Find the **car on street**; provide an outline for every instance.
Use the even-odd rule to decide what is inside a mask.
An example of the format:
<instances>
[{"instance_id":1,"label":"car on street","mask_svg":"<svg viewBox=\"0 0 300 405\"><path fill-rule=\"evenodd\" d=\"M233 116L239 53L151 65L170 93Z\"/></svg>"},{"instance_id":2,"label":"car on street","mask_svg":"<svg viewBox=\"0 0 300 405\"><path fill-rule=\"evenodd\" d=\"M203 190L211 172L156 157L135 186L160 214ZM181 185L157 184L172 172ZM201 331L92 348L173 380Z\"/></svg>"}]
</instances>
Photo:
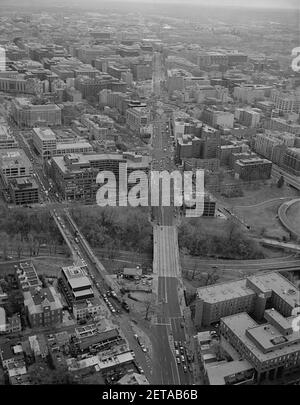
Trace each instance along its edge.
<instances>
[{"instance_id":1,"label":"car on street","mask_svg":"<svg viewBox=\"0 0 300 405\"><path fill-rule=\"evenodd\" d=\"M185 361L185 359L184 355L181 355L181 360L184 364Z\"/></svg>"},{"instance_id":2,"label":"car on street","mask_svg":"<svg viewBox=\"0 0 300 405\"><path fill-rule=\"evenodd\" d=\"M181 362L179 357L176 357L176 360L177 364L180 364Z\"/></svg>"},{"instance_id":3,"label":"car on street","mask_svg":"<svg viewBox=\"0 0 300 405\"><path fill-rule=\"evenodd\" d=\"M188 372L187 371L187 368L184 364L183 369L184 373Z\"/></svg>"}]
</instances>

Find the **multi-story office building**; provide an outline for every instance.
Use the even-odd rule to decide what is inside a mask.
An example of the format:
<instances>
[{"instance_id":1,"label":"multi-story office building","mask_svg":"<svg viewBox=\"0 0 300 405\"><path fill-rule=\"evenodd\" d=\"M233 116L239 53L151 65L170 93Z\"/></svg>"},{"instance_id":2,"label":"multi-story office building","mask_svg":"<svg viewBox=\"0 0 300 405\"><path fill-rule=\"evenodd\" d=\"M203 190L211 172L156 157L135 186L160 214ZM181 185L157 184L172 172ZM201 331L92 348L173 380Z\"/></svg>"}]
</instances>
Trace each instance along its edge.
<instances>
[{"instance_id":1,"label":"multi-story office building","mask_svg":"<svg viewBox=\"0 0 300 405\"><path fill-rule=\"evenodd\" d=\"M147 107L135 107L127 109L126 114L126 125L133 131L137 133L141 133L142 129L148 126L150 122L150 113Z\"/></svg>"},{"instance_id":2,"label":"multi-story office building","mask_svg":"<svg viewBox=\"0 0 300 405\"><path fill-rule=\"evenodd\" d=\"M45 105L32 104L30 100L25 98L15 98L12 103L12 117L19 127L33 127L38 124L51 125L61 125L61 109L55 104L43 104Z\"/></svg>"},{"instance_id":3,"label":"multi-story office building","mask_svg":"<svg viewBox=\"0 0 300 405\"><path fill-rule=\"evenodd\" d=\"M266 159L262 159L258 157L253 157L255 158L241 159L237 160L234 165L235 178L240 179L245 181L249 181L262 180L269 179L271 175L272 162Z\"/></svg>"},{"instance_id":4,"label":"multi-story office building","mask_svg":"<svg viewBox=\"0 0 300 405\"><path fill-rule=\"evenodd\" d=\"M13 149L18 147L18 144L8 126L4 125L5 124L0 123L0 149Z\"/></svg>"},{"instance_id":5,"label":"multi-story office building","mask_svg":"<svg viewBox=\"0 0 300 405\"><path fill-rule=\"evenodd\" d=\"M33 143L35 147L39 154L43 157L51 157L54 153L56 151L57 143L56 134L49 128L33 128L32 132L33 136L32 137Z\"/></svg>"},{"instance_id":6,"label":"multi-story office building","mask_svg":"<svg viewBox=\"0 0 300 405\"><path fill-rule=\"evenodd\" d=\"M142 170L147 174L149 169L149 157L129 154L89 154L85 155L79 154L71 154L58 157L53 157L50 162L50 169L51 175L59 191L64 198L70 200L81 201L85 203L95 203L97 190L99 189L100 185L96 183L96 177L100 171L110 171L114 174L118 185L120 170L124 171L128 174L133 170Z\"/></svg>"},{"instance_id":7,"label":"multi-story office building","mask_svg":"<svg viewBox=\"0 0 300 405\"><path fill-rule=\"evenodd\" d=\"M222 318L220 324L220 334L227 342L233 346L240 356L240 359L245 359L254 367L255 371L254 381L258 384L270 381L281 381L281 383L288 384L289 380L299 381L300 357L300 337L299 333L293 329L292 324L295 316L286 317L272 307L264 312L264 319L268 322L262 324L255 321L245 312L240 313ZM296 380L294 372L297 374Z\"/></svg>"},{"instance_id":8,"label":"multi-story office building","mask_svg":"<svg viewBox=\"0 0 300 405\"><path fill-rule=\"evenodd\" d=\"M33 178L23 177L21 178L14 178L9 181L9 191L12 203L18 205L25 205L37 203L39 202L39 197L38 186L36 182Z\"/></svg>"},{"instance_id":9,"label":"multi-story office building","mask_svg":"<svg viewBox=\"0 0 300 405\"><path fill-rule=\"evenodd\" d=\"M61 140L57 139L57 135L49 128L33 128L33 143L35 147L39 153L43 158L49 158L53 156L61 156L70 153L89 153L94 151L90 143L85 140L81 138L64 138Z\"/></svg>"},{"instance_id":10,"label":"multi-story office building","mask_svg":"<svg viewBox=\"0 0 300 405\"><path fill-rule=\"evenodd\" d=\"M9 180L14 178L27 177L31 177L33 173L32 165L30 161L25 153L22 149L4 149L0 151L0 173L5 185L7 185Z\"/></svg>"},{"instance_id":11,"label":"multi-story office building","mask_svg":"<svg viewBox=\"0 0 300 405\"><path fill-rule=\"evenodd\" d=\"M24 293L24 304L27 317L32 328L44 326L48 326L57 324L61 323L63 318L62 311L63 307L60 300L58 295L54 288L51 286L47 288L38 288L34 290L26 291Z\"/></svg>"},{"instance_id":12,"label":"multi-story office building","mask_svg":"<svg viewBox=\"0 0 300 405\"><path fill-rule=\"evenodd\" d=\"M62 267L61 273L59 281L60 289L68 304L72 308L75 319L81 319L85 318L89 315L94 316L101 312L101 303L99 297L95 295L91 281L82 268L75 266L70 266L68 267Z\"/></svg>"},{"instance_id":13,"label":"multi-story office building","mask_svg":"<svg viewBox=\"0 0 300 405\"><path fill-rule=\"evenodd\" d=\"M196 325L203 326L207 326L219 322L221 318L244 312L254 315L258 320L263 318L265 309L275 308L278 311L285 317L290 317L294 308L300 305L300 298L296 287L289 281L278 273L271 272L269 273L252 276L236 281L228 282L205 287L201 287L197 289L197 297L195 305L195 310L194 321Z\"/></svg>"}]
</instances>

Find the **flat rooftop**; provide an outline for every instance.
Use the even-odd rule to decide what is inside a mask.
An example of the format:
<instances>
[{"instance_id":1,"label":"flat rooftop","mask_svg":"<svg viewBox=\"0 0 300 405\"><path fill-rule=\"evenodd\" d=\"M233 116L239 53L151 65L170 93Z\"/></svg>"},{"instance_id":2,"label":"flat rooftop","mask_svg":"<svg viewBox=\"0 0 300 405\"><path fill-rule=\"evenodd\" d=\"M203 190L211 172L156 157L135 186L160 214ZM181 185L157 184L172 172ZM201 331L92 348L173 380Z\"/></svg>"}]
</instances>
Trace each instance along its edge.
<instances>
[{"instance_id":1,"label":"flat rooftop","mask_svg":"<svg viewBox=\"0 0 300 405\"><path fill-rule=\"evenodd\" d=\"M33 128L33 131L38 135L41 140L45 141L54 140L55 142L56 138L56 134L49 128Z\"/></svg>"},{"instance_id":2,"label":"flat rooftop","mask_svg":"<svg viewBox=\"0 0 300 405\"><path fill-rule=\"evenodd\" d=\"M208 363L206 370L210 385L225 385L226 381L225 380L226 377L230 377L238 373L240 373L254 370L252 365L246 360L240 360L242 361L235 360L237 361L233 361L220 364L216 364L209 366Z\"/></svg>"},{"instance_id":3,"label":"flat rooftop","mask_svg":"<svg viewBox=\"0 0 300 405\"><path fill-rule=\"evenodd\" d=\"M266 291L271 291L287 303L293 308L300 305L300 297L299 292L295 286L287 279L277 272L264 273L266 274L257 275L247 278L258 286L258 281L261 289L263 284ZM217 284L210 286L197 288L197 296L208 303L216 303L222 301L229 300L249 295L255 294L254 290L246 286L247 280L246 278L235 281Z\"/></svg>"},{"instance_id":4,"label":"flat rooftop","mask_svg":"<svg viewBox=\"0 0 300 405\"><path fill-rule=\"evenodd\" d=\"M76 266L71 266L67 267L63 267L62 270L66 277L72 289L86 286L87 287L91 287L91 283L90 279L89 279L81 268Z\"/></svg>"},{"instance_id":5,"label":"flat rooftop","mask_svg":"<svg viewBox=\"0 0 300 405\"><path fill-rule=\"evenodd\" d=\"M214 286L201 287L197 289L197 293L198 297L202 299L206 302L212 304L222 301L230 300L242 297L248 296L255 295L254 291L246 286L246 279L236 281L218 284L212 285Z\"/></svg>"},{"instance_id":6,"label":"flat rooftop","mask_svg":"<svg viewBox=\"0 0 300 405\"><path fill-rule=\"evenodd\" d=\"M243 312L238 314L222 318L221 322L225 324L231 331L261 363L262 362L275 359L284 355L295 353L300 351L300 336L299 332L293 332L292 334L285 336L275 327L269 324L258 325L247 313ZM292 324L292 320L296 317L290 317L286 319Z\"/></svg>"},{"instance_id":7,"label":"flat rooftop","mask_svg":"<svg viewBox=\"0 0 300 405\"><path fill-rule=\"evenodd\" d=\"M26 166L27 167L31 166L31 163L26 154L22 149L4 149L0 150L0 165L3 169L7 169L22 165Z\"/></svg>"}]
</instances>

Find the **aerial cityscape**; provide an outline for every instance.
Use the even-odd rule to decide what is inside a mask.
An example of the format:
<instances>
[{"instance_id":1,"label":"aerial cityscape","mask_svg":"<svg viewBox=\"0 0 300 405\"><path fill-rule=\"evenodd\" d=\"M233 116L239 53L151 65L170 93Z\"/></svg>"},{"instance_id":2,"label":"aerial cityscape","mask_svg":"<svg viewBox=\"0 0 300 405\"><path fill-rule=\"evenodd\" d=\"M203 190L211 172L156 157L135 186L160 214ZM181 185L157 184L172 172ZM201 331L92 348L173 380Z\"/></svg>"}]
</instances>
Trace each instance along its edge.
<instances>
[{"instance_id":1,"label":"aerial cityscape","mask_svg":"<svg viewBox=\"0 0 300 405\"><path fill-rule=\"evenodd\" d=\"M0 5L0 385L106 385L104 399L120 399L118 386L183 386L182 391L161 391L148 399L198 399L198 386L253 385L300 385L300 16L297 2L263 0L263 6L245 1L191 1L71 0L50 2L34 0L3 0ZM134 403L136 393L126 397L122 398Z\"/></svg>"}]
</instances>

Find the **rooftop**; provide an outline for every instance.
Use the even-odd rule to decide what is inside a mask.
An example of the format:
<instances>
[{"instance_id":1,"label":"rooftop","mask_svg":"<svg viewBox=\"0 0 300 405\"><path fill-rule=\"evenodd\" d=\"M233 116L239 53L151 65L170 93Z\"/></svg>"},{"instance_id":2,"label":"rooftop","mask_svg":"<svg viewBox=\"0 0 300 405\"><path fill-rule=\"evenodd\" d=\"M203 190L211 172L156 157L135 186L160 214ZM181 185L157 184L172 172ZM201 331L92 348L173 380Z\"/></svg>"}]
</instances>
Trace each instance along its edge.
<instances>
[{"instance_id":1,"label":"rooftop","mask_svg":"<svg viewBox=\"0 0 300 405\"><path fill-rule=\"evenodd\" d=\"M72 289L78 288L81 287L91 287L91 283L90 279L86 276L85 272L80 267L74 266L67 266L69 267L64 267L63 266L62 271L67 279Z\"/></svg>"},{"instance_id":2,"label":"rooftop","mask_svg":"<svg viewBox=\"0 0 300 405\"><path fill-rule=\"evenodd\" d=\"M55 310L62 309L62 305L58 295L53 287L49 286L51 287L45 288L38 288L34 291L24 291L24 304L27 308L30 314L35 314L42 313L45 307L50 307L51 310Z\"/></svg>"},{"instance_id":3,"label":"rooftop","mask_svg":"<svg viewBox=\"0 0 300 405\"><path fill-rule=\"evenodd\" d=\"M38 127L40 128L33 128L33 130L38 136L42 141L56 140L56 134L49 128L42 128Z\"/></svg>"},{"instance_id":4,"label":"rooftop","mask_svg":"<svg viewBox=\"0 0 300 405\"><path fill-rule=\"evenodd\" d=\"M27 167L31 166L31 163L26 154L22 149L4 149L0 150L0 165L3 169L7 169L22 165L27 166Z\"/></svg>"},{"instance_id":5,"label":"rooftop","mask_svg":"<svg viewBox=\"0 0 300 405\"><path fill-rule=\"evenodd\" d=\"M236 374L245 372L253 370L253 366L246 360L237 360L220 364L219 363L209 366L208 363L206 370L210 385L224 385L226 382L226 377L230 377Z\"/></svg>"},{"instance_id":6,"label":"rooftop","mask_svg":"<svg viewBox=\"0 0 300 405\"><path fill-rule=\"evenodd\" d=\"M299 332L294 332L289 335L284 335L274 326L269 324L258 325L247 313L243 312L238 314L222 318L221 323L224 323L232 332L260 362L271 360L285 355L300 351L300 337ZM290 325L295 317L286 318Z\"/></svg>"},{"instance_id":7,"label":"rooftop","mask_svg":"<svg viewBox=\"0 0 300 405\"><path fill-rule=\"evenodd\" d=\"M277 272L268 273L257 275L235 281L217 284L210 286L197 288L197 296L208 303L216 303L222 301L229 300L250 295L254 295L255 291L249 287L247 287L247 279L257 284L263 285L266 290L272 291L272 294L276 294L293 308L299 306L300 300L299 293L294 285L288 280Z\"/></svg>"}]
</instances>

